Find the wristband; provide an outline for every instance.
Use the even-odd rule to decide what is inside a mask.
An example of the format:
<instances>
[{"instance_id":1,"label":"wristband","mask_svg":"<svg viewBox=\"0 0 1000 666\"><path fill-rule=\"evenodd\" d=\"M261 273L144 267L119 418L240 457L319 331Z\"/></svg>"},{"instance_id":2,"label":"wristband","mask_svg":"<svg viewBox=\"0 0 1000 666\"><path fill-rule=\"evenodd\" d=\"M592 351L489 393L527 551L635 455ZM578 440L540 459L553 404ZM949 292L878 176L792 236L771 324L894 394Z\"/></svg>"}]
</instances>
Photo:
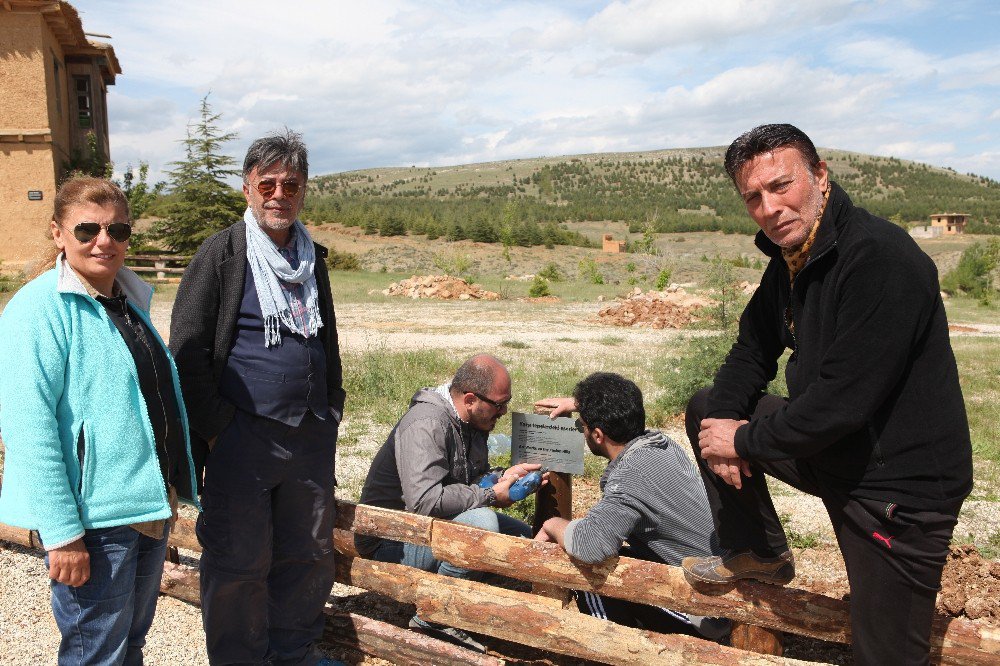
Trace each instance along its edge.
<instances>
[{"instance_id":1,"label":"wristband","mask_svg":"<svg viewBox=\"0 0 1000 666\"><path fill-rule=\"evenodd\" d=\"M496 505L498 500L496 493L493 487L485 488L485 506L492 507Z\"/></svg>"}]
</instances>

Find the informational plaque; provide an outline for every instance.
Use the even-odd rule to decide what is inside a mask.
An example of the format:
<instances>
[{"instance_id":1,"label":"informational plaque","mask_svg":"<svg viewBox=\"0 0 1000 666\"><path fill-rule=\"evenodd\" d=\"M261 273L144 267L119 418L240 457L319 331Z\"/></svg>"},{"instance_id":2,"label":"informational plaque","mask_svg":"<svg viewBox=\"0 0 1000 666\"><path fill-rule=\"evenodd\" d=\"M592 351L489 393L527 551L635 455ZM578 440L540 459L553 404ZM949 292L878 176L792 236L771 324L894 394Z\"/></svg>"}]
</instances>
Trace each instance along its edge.
<instances>
[{"instance_id":1,"label":"informational plaque","mask_svg":"<svg viewBox=\"0 0 1000 666\"><path fill-rule=\"evenodd\" d=\"M546 415L516 413L512 413L512 464L527 463L540 464L552 471L579 475L584 473L584 436L576 429L574 419L563 417L552 419Z\"/></svg>"}]
</instances>

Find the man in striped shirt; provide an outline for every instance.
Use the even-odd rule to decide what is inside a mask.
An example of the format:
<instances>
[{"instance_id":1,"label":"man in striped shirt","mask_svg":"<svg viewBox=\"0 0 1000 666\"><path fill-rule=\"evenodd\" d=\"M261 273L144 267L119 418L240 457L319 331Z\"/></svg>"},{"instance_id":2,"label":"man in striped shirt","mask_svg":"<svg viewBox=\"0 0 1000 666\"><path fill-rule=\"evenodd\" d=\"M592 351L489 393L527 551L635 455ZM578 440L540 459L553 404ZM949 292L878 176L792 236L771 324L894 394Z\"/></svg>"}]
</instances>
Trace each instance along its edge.
<instances>
[{"instance_id":1,"label":"man in striped shirt","mask_svg":"<svg viewBox=\"0 0 1000 666\"><path fill-rule=\"evenodd\" d=\"M573 558L590 564L621 555L678 566L685 556L717 554L719 549L706 492L698 472L679 445L658 431L645 429L645 413L641 391L635 383L614 373L594 373L576 385L572 397L538 401L537 406L552 409L551 417L578 411L580 416L576 423L592 453L610 460L599 482L604 496L584 517L570 521L556 517L545 521L535 540L559 543ZM584 592L575 593L580 611L627 626L671 633L681 633L718 640L729 631L729 620L692 616L670 610Z\"/></svg>"}]
</instances>

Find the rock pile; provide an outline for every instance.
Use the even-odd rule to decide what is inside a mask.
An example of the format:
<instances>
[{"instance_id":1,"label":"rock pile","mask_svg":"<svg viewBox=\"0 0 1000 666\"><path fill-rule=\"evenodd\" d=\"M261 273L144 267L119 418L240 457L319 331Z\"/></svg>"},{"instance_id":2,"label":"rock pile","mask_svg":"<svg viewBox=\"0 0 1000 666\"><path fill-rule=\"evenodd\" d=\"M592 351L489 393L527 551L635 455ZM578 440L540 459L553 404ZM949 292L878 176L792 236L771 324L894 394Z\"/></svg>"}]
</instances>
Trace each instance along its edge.
<instances>
[{"instance_id":1,"label":"rock pile","mask_svg":"<svg viewBox=\"0 0 1000 666\"><path fill-rule=\"evenodd\" d=\"M696 313L700 308L713 304L709 299L688 294L682 287L672 285L662 292L653 290L644 293L637 287L625 297L616 299L614 303L600 310L597 318L600 323L616 326L647 326L655 329L672 328L680 328L699 320Z\"/></svg>"},{"instance_id":2,"label":"rock pile","mask_svg":"<svg viewBox=\"0 0 1000 666\"><path fill-rule=\"evenodd\" d=\"M397 283L393 283L386 289L381 292L385 295L394 296L404 296L412 299L429 298L448 300L456 299L461 300L497 300L501 298L500 294L482 289L479 285L469 283L464 279L447 275L429 275L425 276L415 276Z\"/></svg>"}]
</instances>

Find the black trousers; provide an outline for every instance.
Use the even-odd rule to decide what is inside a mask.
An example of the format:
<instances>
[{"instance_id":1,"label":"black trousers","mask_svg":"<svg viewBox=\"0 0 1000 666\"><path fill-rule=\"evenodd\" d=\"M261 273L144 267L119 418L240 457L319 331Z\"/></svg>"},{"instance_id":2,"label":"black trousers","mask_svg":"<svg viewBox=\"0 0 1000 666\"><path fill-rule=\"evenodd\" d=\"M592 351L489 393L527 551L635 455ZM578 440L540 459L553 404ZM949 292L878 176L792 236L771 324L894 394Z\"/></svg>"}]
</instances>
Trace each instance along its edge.
<instances>
[{"instance_id":1,"label":"black trousers","mask_svg":"<svg viewBox=\"0 0 1000 666\"><path fill-rule=\"evenodd\" d=\"M324 625L322 610L329 597L335 576L332 534L334 519L334 460L337 426L308 414L297 428L238 410L232 422L223 430L207 460L202 512L195 528L203 550L200 563L202 613L210 664L263 664L312 666L322 657L313 644L321 637Z\"/></svg>"},{"instance_id":2,"label":"black trousers","mask_svg":"<svg viewBox=\"0 0 1000 666\"><path fill-rule=\"evenodd\" d=\"M850 590L852 646L856 664L929 664L929 636L942 572L948 553L948 547L961 505L961 500L934 510L918 510L883 501L854 497L845 490L827 485L808 460L751 461L752 477L743 479L743 489L737 490L711 472L698 452L698 433L707 409L707 388L692 397L686 415L686 429L700 467L722 547L731 550L751 549L761 555L778 554L789 547L767 488L765 474L772 476L804 492L821 498L829 515L846 565ZM785 405L785 399L763 394L750 420L775 411Z\"/></svg>"}]
</instances>

